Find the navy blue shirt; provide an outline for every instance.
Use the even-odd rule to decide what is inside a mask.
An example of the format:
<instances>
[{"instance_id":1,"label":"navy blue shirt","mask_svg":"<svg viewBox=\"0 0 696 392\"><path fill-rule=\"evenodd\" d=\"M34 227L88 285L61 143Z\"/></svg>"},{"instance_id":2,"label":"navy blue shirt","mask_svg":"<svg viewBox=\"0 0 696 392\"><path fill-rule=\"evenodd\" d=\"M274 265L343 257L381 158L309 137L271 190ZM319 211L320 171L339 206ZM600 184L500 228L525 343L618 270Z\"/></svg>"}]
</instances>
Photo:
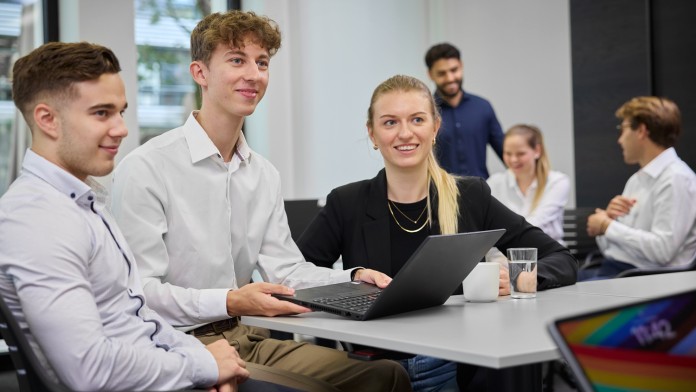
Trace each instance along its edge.
<instances>
[{"instance_id":1,"label":"navy blue shirt","mask_svg":"<svg viewBox=\"0 0 696 392\"><path fill-rule=\"evenodd\" d=\"M464 92L458 107L452 107L437 94L434 95L442 116L442 124L437 138L436 155L440 164L447 172L458 175L478 176L487 179L489 175L486 165L486 147L489 143L502 160L502 154L504 134L491 105L486 99Z\"/></svg>"}]
</instances>

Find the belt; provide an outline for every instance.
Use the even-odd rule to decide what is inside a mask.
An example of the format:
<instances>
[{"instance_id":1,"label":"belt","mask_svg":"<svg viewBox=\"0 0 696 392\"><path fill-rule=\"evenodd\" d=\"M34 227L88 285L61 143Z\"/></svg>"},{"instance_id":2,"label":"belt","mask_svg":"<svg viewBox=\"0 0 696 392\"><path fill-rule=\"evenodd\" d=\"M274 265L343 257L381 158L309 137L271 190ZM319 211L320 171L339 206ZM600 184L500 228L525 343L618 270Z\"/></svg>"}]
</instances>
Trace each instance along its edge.
<instances>
[{"instance_id":1,"label":"belt","mask_svg":"<svg viewBox=\"0 0 696 392\"><path fill-rule=\"evenodd\" d=\"M219 334L225 331L235 328L238 324L238 319L236 318L227 319L218 321L204 325L187 332L194 336L201 336L211 334Z\"/></svg>"}]
</instances>

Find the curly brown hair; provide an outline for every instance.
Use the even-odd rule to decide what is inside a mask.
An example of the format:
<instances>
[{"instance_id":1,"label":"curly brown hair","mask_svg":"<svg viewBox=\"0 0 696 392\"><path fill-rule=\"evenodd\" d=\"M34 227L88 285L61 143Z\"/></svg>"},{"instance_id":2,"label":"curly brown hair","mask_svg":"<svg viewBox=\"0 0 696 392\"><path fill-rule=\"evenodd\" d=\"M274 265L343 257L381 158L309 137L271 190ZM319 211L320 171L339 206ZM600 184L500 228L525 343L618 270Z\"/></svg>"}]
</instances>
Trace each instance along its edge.
<instances>
[{"instance_id":1,"label":"curly brown hair","mask_svg":"<svg viewBox=\"0 0 696 392\"><path fill-rule=\"evenodd\" d=\"M77 91L74 86L76 83L98 79L102 74L114 74L121 71L118 59L110 49L103 46L86 42L71 43L55 42L50 42L39 47L15 62L12 73L12 95L15 105L22 113L26 121L31 125L31 113L38 100L53 99L59 99L68 100L76 97Z\"/></svg>"},{"instance_id":2,"label":"curly brown hair","mask_svg":"<svg viewBox=\"0 0 696 392\"><path fill-rule=\"evenodd\" d=\"M281 46L281 34L276 22L265 16L257 15L253 12L247 12L236 10L231 10L223 13L214 13L207 16L200 21L191 33L191 51L192 61L201 61L208 66L212 54L219 44L224 43L236 48L244 47L244 42L248 39L266 49L272 57Z\"/></svg>"}]
</instances>

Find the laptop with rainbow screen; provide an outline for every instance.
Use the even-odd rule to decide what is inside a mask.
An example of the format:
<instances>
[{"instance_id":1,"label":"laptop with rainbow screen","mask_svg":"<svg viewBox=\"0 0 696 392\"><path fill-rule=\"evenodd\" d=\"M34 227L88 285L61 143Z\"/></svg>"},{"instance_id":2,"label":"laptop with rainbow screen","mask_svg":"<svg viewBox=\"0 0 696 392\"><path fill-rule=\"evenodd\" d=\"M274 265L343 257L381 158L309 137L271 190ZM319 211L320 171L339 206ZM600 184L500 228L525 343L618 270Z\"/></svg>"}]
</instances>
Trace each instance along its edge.
<instances>
[{"instance_id":1,"label":"laptop with rainbow screen","mask_svg":"<svg viewBox=\"0 0 696 392\"><path fill-rule=\"evenodd\" d=\"M583 391L696 391L696 290L681 293L558 320L551 323L548 328L563 356L569 363Z\"/></svg>"}]
</instances>

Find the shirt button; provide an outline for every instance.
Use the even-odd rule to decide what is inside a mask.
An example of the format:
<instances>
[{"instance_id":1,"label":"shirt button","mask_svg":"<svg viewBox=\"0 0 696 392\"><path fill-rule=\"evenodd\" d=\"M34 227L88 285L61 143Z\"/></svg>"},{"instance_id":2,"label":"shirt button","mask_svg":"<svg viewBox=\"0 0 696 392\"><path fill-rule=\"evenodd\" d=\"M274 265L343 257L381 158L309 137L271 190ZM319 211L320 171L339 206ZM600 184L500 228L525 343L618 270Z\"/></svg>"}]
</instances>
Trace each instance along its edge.
<instances>
[{"instance_id":1,"label":"shirt button","mask_svg":"<svg viewBox=\"0 0 696 392\"><path fill-rule=\"evenodd\" d=\"M455 127L458 128L460 128L461 125L458 121L456 124L455 122Z\"/></svg>"},{"instance_id":2,"label":"shirt button","mask_svg":"<svg viewBox=\"0 0 696 392\"><path fill-rule=\"evenodd\" d=\"M133 290L129 288L128 291L128 293L132 295L133 294Z\"/></svg>"},{"instance_id":3,"label":"shirt button","mask_svg":"<svg viewBox=\"0 0 696 392\"><path fill-rule=\"evenodd\" d=\"M94 199L93 196L88 196L88 200L91 201Z\"/></svg>"},{"instance_id":4,"label":"shirt button","mask_svg":"<svg viewBox=\"0 0 696 392\"><path fill-rule=\"evenodd\" d=\"M71 192L70 197L74 199L76 195L74 194L76 193L72 193Z\"/></svg>"}]
</instances>

